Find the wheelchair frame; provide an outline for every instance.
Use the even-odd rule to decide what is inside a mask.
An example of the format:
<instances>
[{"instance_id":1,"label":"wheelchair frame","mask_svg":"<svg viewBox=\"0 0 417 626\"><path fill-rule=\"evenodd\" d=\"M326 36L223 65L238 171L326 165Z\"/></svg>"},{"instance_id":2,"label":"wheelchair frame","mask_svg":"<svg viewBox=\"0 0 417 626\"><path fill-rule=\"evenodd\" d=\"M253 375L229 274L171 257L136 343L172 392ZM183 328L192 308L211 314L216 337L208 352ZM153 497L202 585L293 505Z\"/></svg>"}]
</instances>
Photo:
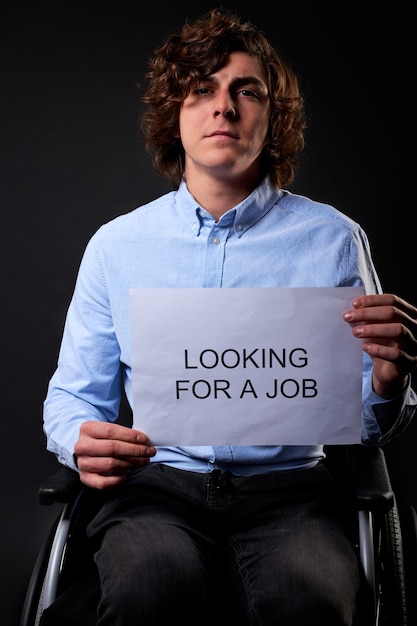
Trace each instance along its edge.
<instances>
[{"instance_id":1,"label":"wheelchair frame","mask_svg":"<svg viewBox=\"0 0 417 626\"><path fill-rule=\"evenodd\" d=\"M347 465L348 486L351 492L353 506L356 510L356 549L363 573L363 591L358 613L360 617L357 626L408 626L407 596L401 527L395 496L393 492L383 450L359 445L346 446L325 446L329 463L336 454L338 465ZM45 505L62 502L63 506L37 558L28 587L21 616L20 626L38 626L43 612L57 598L65 575L65 569L85 502L91 494L90 490L82 487L76 472L61 465L39 488L39 503Z\"/></svg>"}]
</instances>

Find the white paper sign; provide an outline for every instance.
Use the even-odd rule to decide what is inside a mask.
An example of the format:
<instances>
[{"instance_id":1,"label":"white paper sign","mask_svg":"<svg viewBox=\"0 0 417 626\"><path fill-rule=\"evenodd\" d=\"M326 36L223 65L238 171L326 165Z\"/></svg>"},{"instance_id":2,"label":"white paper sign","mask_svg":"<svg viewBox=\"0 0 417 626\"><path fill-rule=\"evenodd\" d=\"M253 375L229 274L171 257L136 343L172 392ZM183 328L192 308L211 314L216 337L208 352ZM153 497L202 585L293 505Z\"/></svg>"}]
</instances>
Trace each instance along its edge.
<instances>
[{"instance_id":1,"label":"white paper sign","mask_svg":"<svg viewBox=\"0 0 417 626\"><path fill-rule=\"evenodd\" d=\"M342 318L343 312L351 306L352 299L364 292L361 287L333 288L246 288L134 289L130 292L134 427L146 432L154 445L180 446L197 445L301 445L359 443L361 436L361 408L362 358L361 341L352 336L350 326Z\"/></svg>"}]
</instances>

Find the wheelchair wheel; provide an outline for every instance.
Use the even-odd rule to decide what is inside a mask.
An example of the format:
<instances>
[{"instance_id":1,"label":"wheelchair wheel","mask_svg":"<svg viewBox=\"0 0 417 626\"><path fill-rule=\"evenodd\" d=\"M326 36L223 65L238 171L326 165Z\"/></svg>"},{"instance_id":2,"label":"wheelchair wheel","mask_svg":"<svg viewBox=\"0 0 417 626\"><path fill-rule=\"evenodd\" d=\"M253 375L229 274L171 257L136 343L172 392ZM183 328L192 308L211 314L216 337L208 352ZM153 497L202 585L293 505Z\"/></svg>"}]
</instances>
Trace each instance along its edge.
<instances>
[{"instance_id":1,"label":"wheelchair wheel","mask_svg":"<svg viewBox=\"0 0 417 626\"><path fill-rule=\"evenodd\" d=\"M44 584L45 576L49 561L49 556L61 515L58 515L55 520L51 529L42 547L35 564L28 587L25 598L20 621L20 626L38 626L43 608Z\"/></svg>"},{"instance_id":2,"label":"wheelchair wheel","mask_svg":"<svg viewBox=\"0 0 417 626\"><path fill-rule=\"evenodd\" d=\"M394 500L394 506L384 515L380 530L376 534L379 544L376 548L379 562L377 569L377 609L376 622L377 626L407 626L408 622L405 571L403 552L402 535L397 506Z\"/></svg>"}]
</instances>

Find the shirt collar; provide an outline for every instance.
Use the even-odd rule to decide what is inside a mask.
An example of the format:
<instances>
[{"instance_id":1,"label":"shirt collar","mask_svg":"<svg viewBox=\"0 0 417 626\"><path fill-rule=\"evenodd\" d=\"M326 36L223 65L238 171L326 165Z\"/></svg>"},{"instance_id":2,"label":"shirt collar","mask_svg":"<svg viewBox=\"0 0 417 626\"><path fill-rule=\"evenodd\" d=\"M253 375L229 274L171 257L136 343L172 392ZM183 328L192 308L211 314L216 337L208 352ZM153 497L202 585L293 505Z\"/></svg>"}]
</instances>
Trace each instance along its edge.
<instances>
[{"instance_id":1,"label":"shirt collar","mask_svg":"<svg viewBox=\"0 0 417 626\"><path fill-rule=\"evenodd\" d=\"M282 194L282 190L273 186L269 178L267 176L254 190L251 194L240 203L225 213L220 219L217 225L220 228L233 226L236 234L239 238L249 228L267 214L280 198ZM214 220L208 212L199 205L189 191L183 179L177 191L175 199L177 212L186 222L194 234L198 237L204 219L210 219Z\"/></svg>"}]
</instances>

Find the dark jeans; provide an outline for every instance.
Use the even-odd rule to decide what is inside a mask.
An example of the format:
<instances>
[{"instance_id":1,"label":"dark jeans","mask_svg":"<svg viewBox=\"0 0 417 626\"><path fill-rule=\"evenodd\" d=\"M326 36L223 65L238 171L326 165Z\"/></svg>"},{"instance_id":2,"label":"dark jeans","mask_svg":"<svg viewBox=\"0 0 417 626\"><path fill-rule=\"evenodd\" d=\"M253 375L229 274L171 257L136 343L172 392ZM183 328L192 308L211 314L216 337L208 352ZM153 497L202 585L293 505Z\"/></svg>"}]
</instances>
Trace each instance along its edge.
<instances>
[{"instance_id":1,"label":"dark jeans","mask_svg":"<svg viewBox=\"0 0 417 626\"><path fill-rule=\"evenodd\" d=\"M98 610L97 626L147 626L180 623L184 626L218 625L222 619L230 624L294 626L312 624L335 626L352 624L356 597L360 581L357 557L346 533L335 498L333 482L326 468L320 464L313 469L277 472L249 477L241 477L217 471L209 474L193 473L154 463L131 474L126 484L107 493L106 501L89 525L88 534L98 546L95 558L99 572L102 592Z\"/></svg>"}]
</instances>

